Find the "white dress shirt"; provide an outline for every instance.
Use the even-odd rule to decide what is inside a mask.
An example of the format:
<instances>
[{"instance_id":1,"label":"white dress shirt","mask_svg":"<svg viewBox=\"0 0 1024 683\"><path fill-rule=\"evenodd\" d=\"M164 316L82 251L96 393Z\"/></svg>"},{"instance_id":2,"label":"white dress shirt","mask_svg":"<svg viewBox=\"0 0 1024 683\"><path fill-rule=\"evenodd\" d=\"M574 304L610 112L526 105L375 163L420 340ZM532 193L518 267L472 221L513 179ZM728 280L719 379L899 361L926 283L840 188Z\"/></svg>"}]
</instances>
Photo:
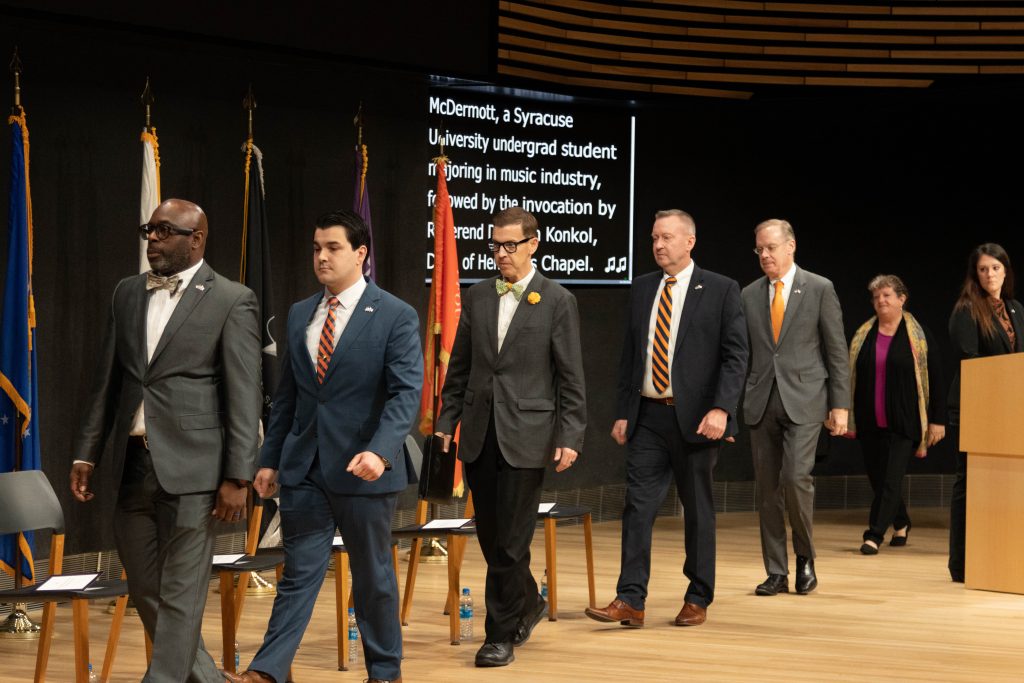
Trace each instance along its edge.
<instances>
[{"instance_id":1,"label":"white dress shirt","mask_svg":"<svg viewBox=\"0 0 1024 683\"><path fill-rule=\"evenodd\" d=\"M520 302L516 298L510 291L499 298L497 337L497 347L500 352L507 332L516 310ZM524 296L527 288L533 277L536 271L532 266L530 271L527 275L517 282L512 284L521 285Z\"/></svg>"},{"instance_id":2,"label":"white dress shirt","mask_svg":"<svg viewBox=\"0 0 1024 683\"><path fill-rule=\"evenodd\" d=\"M307 326L306 333L307 349L315 369L317 362L319 341L328 312L328 299L335 295L340 303L336 311L335 328L332 350L343 333L359 300L367 287L367 280L361 276L355 283L336 295L325 288L323 296Z\"/></svg>"},{"instance_id":3,"label":"white dress shirt","mask_svg":"<svg viewBox=\"0 0 1024 683\"><path fill-rule=\"evenodd\" d=\"M674 396L671 384L671 370L681 314L694 269L695 264L692 260L689 265L680 272L674 276L664 273L660 284L656 293L650 316L642 393L643 396L651 398L665 398ZM671 287L672 306L669 343L668 348L668 362L670 383L664 394L658 392L653 383L652 370L654 337L657 325L657 315L660 299L668 277L676 277L676 283Z\"/></svg>"},{"instance_id":4,"label":"white dress shirt","mask_svg":"<svg viewBox=\"0 0 1024 683\"><path fill-rule=\"evenodd\" d=\"M792 291L795 278L796 265L793 263L787 272L780 278L784 285L782 291L784 306L788 307L789 298ZM775 284L776 280L769 280L768 287L768 296L769 310L771 309L771 305L774 298Z\"/></svg>"},{"instance_id":5,"label":"white dress shirt","mask_svg":"<svg viewBox=\"0 0 1024 683\"><path fill-rule=\"evenodd\" d=\"M148 292L149 299L147 309L146 332L147 364L151 361L164 330L175 309L189 286L194 276L205 261L201 258L198 263L176 274L180 279L180 283L174 295L168 289L158 289ZM140 402L139 406L135 413L129 434L133 436L142 436L146 434L145 421L144 402Z\"/></svg>"}]
</instances>

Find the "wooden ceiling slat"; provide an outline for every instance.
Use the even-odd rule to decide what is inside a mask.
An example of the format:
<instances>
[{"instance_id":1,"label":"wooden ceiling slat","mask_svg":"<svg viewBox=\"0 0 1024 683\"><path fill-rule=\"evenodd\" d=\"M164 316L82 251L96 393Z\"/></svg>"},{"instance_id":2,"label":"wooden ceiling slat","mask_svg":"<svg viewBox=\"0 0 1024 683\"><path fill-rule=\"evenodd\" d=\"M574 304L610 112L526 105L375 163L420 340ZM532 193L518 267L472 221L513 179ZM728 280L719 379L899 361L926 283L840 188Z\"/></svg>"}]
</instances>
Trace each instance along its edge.
<instances>
[{"instance_id":1,"label":"wooden ceiling slat","mask_svg":"<svg viewBox=\"0 0 1024 683\"><path fill-rule=\"evenodd\" d=\"M685 66L694 66L719 67L723 66L725 60L718 58L696 57L681 55L669 55L654 53L625 53L622 58L624 61L658 63L659 64L673 64Z\"/></svg>"},{"instance_id":2,"label":"wooden ceiling slat","mask_svg":"<svg viewBox=\"0 0 1024 683\"><path fill-rule=\"evenodd\" d=\"M1015 45L1024 44L1024 35L1004 36L937 36L937 44L949 44L968 45L972 44L987 45L999 44L1008 45Z\"/></svg>"},{"instance_id":3,"label":"wooden ceiling slat","mask_svg":"<svg viewBox=\"0 0 1024 683\"><path fill-rule=\"evenodd\" d=\"M903 73L907 74L916 73L943 74L977 74L980 70L979 65L927 64L876 64L850 63L847 70L852 73L862 73L866 72L879 73Z\"/></svg>"},{"instance_id":4,"label":"wooden ceiling slat","mask_svg":"<svg viewBox=\"0 0 1024 683\"><path fill-rule=\"evenodd\" d=\"M697 7L721 9L763 11L765 3L761 2L754 2L743 0L652 0L653 4L671 5L691 7Z\"/></svg>"},{"instance_id":5,"label":"wooden ceiling slat","mask_svg":"<svg viewBox=\"0 0 1024 683\"><path fill-rule=\"evenodd\" d=\"M977 60L1024 60L1024 51L1000 50L979 50L973 51L961 50L898 50L894 49L891 56L896 59L929 59L946 60L950 59Z\"/></svg>"},{"instance_id":6,"label":"wooden ceiling slat","mask_svg":"<svg viewBox=\"0 0 1024 683\"><path fill-rule=\"evenodd\" d=\"M792 2L766 2L763 9L768 12L788 12L834 14L855 15L890 15L890 9L889 5L869 4L845 4L841 5L819 4L814 5Z\"/></svg>"},{"instance_id":7,"label":"wooden ceiling slat","mask_svg":"<svg viewBox=\"0 0 1024 683\"><path fill-rule=\"evenodd\" d=\"M757 74L744 74L721 72L690 72L687 80L696 81L703 81L733 83L771 84L776 85L803 85L806 79L802 76L792 76Z\"/></svg>"},{"instance_id":8,"label":"wooden ceiling slat","mask_svg":"<svg viewBox=\"0 0 1024 683\"><path fill-rule=\"evenodd\" d=\"M537 34L555 37L566 37L566 30L504 16L499 16L499 30L502 28L525 31L532 33Z\"/></svg>"},{"instance_id":9,"label":"wooden ceiling slat","mask_svg":"<svg viewBox=\"0 0 1024 683\"><path fill-rule=\"evenodd\" d=\"M980 30L980 22L956 21L917 21L895 20L860 20L852 19L849 23L850 29L885 30L889 29L896 30L965 31Z\"/></svg>"},{"instance_id":10,"label":"wooden ceiling slat","mask_svg":"<svg viewBox=\"0 0 1024 683\"><path fill-rule=\"evenodd\" d=\"M582 57L589 57L603 59L623 59L623 53L619 51L588 47L584 46L545 41L508 34L499 37L499 44L508 45L546 51L557 52Z\"/></svg>"},{"instance_id":11,"label":"wooden ceiling slat","mask_svg":"<svg viewBox=\"0 0 1024 683\"><path fill-rule=\"evenodd\" d=\"M651 92L662 94L694 95L699 96L707 96L720 98L739 99L746 100L751 98L754 93L747 91L729 90L725 90L687 86L681 86L656 84L653 88Z\"/></svg>"},{"instance_id":12,"label":"wooden ceiling slat","mask_svg":"<svg viewBox=\"0 0 1024 683\"><path fill-rule=\"evenodd\" d=\"M786 46L765 46L764 55L778 55L797 56L846 57L870 59L890 59L890 51L883 49L814 47Z\"/></svg>"},{"instance_id":13,"label":"wooden ceiling slat","mask_svg":"<svg viewBox=\"0 0 1024 683\"><path fill-rule=\"evenodd\" d=\"M744 40L760 40L793 42L805 40L805 33L749 30L691 27L688 34L693 37L705 37L724 38Z\"/></svg>"},{"instance_id":14,"label":"wooden ceiling slat","mask_svg":"<svg viewBox=\"0 0 1024 683\"><path fill-rule=\"evenodd\" d=\"M805 17L789 17L742 15L724 15L724 23L729 24L758 25L773 25L790 27L839 29L846 28L848 23L846 19L817 18Z\"/></svg>"},{"instance_id":15,"label":"wooden ceiling slat","mask_svg":"<svg viewBox=\"0 0 1024 683\"><path fill-rule=\"evenodd\" d=\"M1024 65L982 65L980 68L980 74L1024 74Z\"/></svg>"},{"instance_id":16,"label":"wooden ceiling slat","mask_svg":"<svg viewBox=\"0 0 1024 683\"><path fill-rule=\"evenodd\" d=\"M571 30L566 32L566 38L606 45L632 46L641 47L651 47L655 41L649 38L639 38L620 35L602 34L580 31L575 31Z\"/></svg>"},{"instance_id":17,"label":"wooden ceiling slat","mask_svg":"<svg viewBox=\"0 0 1024 683\"><path fill-rule=\"evenodd\" d=\"M865 34L851 33L847 34L829 33L825 34L819 33L807 33L806 42L811 43L832 42L867 44L873 43L888 44L915 44L930 45L935 43L935 36L917 35Z\"/></svg>"},{"instance_id":18,"label":"wooden ceiling slat","mask_svg":"<svg viewBox=\"0 0 1024 683\"><path fill-rule=\"evenodd\" d=\"M653 40L650 45L657 49L680 51L708 52L742 54L764 54L763 46L720 43L666 40Z\"/></svg>"},{"instance_id":19,"label":"wooden ceiling slat","mask_svg":"<svg viewBox=\"0 0 1024 683\"><path fill-rule=\"evenodd\" d=\"M910 88L928 88L934 81L930 79L886 79L864 78L841 78L817 76L808 76L805 83L810 86L832 86L865 87Z\"/></svg>"},{"instance_id":20,"label":"wooden ceiling slat","mask_svg":"<svg viewBox=\"0 0 1024 683\"><path fill-rule=\"evenodd\" d=\"M734 69L795 70L800 71L845 71L847 64L835 62L800 62L773 60L727 59L723 61L723 67Z\"/></svg>"},{"instance_id":21,"label":"wooden ceiling slat","mask_svg":"<svg viewBox=\"0 0 1024 683\"><path fill-rule=\"evenodd\" d=\"M946 7L933 3L926 7L898 6L892 8L892 15L904 15L961 16L1024 16L1024 8L1018 7L996 6L981 6L979 2L958 7L954 6Z\"/></svg>"},{"instance_id":22,"label":"wooden ceiling slat","mask_svg":"<svg viewBox=\"0 0 1024 683\"><path fill-rule=\"evenodd\" d=\"M1019 31L1024 30L1024 22L981 22L981 31Z\"/></svg>"},{"instance_id":23,"label":"wooden ceiling slat","mask_svg":"<svg viewBox=\"0 0 1024 683\"><path fill-rule=\"evenodd\" d=\"M652 92L652 84L625 81L619 81L611 82L606 79L600 79L572 76L567 76L500 64L497 69L499 73L526 78L570 85L589 87L612 88L622 90L645 92Z\"/></svg>"},{"instance_id":24,"label":"wooden ceiling slat","mask_svg":"<svg viewBox=\"0 0 1024 683\"><path fill-rule=\"evenodd\" d=\"M562 23L581 26L592 27L595 20L590 17L536 7L519 3L510 3L510 12L516 14L535 18L546 19Z\"/></svg>"}]
</instances>

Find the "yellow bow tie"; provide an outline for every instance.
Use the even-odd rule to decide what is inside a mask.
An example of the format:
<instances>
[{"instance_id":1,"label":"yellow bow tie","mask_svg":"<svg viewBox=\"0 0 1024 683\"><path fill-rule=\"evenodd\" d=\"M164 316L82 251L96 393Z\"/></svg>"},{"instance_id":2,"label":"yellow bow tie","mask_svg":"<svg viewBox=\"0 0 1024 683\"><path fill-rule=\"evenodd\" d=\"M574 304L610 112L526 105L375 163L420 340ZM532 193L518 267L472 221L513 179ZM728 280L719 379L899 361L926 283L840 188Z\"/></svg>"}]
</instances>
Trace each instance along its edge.
<instances>
[{"instance_id":1,"label":"yellow bow tie","mask_svg":"<svg viewBox=\"0 0 1024 683\"><path fill-rule=\"evenodd\" d=\"M502 296L510 291L518 302L521 298L524 290L522 284L510 284L499 278L496 282L496 290L499 297Z\"/></svg>"}]
</instances>

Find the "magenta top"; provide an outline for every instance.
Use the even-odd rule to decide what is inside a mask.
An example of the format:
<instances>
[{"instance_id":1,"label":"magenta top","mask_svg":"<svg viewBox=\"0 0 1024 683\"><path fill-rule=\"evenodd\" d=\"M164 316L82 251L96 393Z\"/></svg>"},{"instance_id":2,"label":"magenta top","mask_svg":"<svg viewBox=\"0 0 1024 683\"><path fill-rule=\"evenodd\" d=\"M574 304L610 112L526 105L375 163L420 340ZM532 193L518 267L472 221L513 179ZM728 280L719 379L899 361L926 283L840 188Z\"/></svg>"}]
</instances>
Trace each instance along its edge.
<instances>
[{"instance_id":1,"label":"magenta top","mask_svg":"<svg viewBox=\"0 0 1024 683\"><path fill-rule=\"evenodd\" d=\"M886 385L886 363L887 357L893 337L878 332L875 348L875 385L874 400L876 424L879 429L888 428L886 413L885 393Z\"/></svg>"}]
</instances>

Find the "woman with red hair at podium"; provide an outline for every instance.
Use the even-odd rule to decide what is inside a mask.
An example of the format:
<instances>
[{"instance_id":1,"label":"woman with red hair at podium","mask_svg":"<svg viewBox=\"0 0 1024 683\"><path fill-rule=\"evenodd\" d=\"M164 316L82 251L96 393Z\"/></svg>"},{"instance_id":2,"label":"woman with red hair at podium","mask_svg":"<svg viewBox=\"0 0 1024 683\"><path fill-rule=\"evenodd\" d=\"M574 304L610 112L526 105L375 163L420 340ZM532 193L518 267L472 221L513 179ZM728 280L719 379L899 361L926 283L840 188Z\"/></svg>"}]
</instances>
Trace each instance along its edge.
<instances>
[{"instance_id":1,"label":"woman with red hair at podium","mask_svg":"<svg viewBox=\"0 0 1024 683\"><path fill-rule=\"evenodd\" d=\"M1006 354L1024 351L1024 306L1014 298L1014 278L1009 256L1000 244L984 243L975 248L969 256L965 281L949 322L950 337L958 365L949 393L949 423L954 443L959 443L960 372L959 362L966 359ZM949 568L953 582L964 582L966 519L967 455L964 451L956 453L956 477L951 498Z\"/></svg>"}]
</instances>

